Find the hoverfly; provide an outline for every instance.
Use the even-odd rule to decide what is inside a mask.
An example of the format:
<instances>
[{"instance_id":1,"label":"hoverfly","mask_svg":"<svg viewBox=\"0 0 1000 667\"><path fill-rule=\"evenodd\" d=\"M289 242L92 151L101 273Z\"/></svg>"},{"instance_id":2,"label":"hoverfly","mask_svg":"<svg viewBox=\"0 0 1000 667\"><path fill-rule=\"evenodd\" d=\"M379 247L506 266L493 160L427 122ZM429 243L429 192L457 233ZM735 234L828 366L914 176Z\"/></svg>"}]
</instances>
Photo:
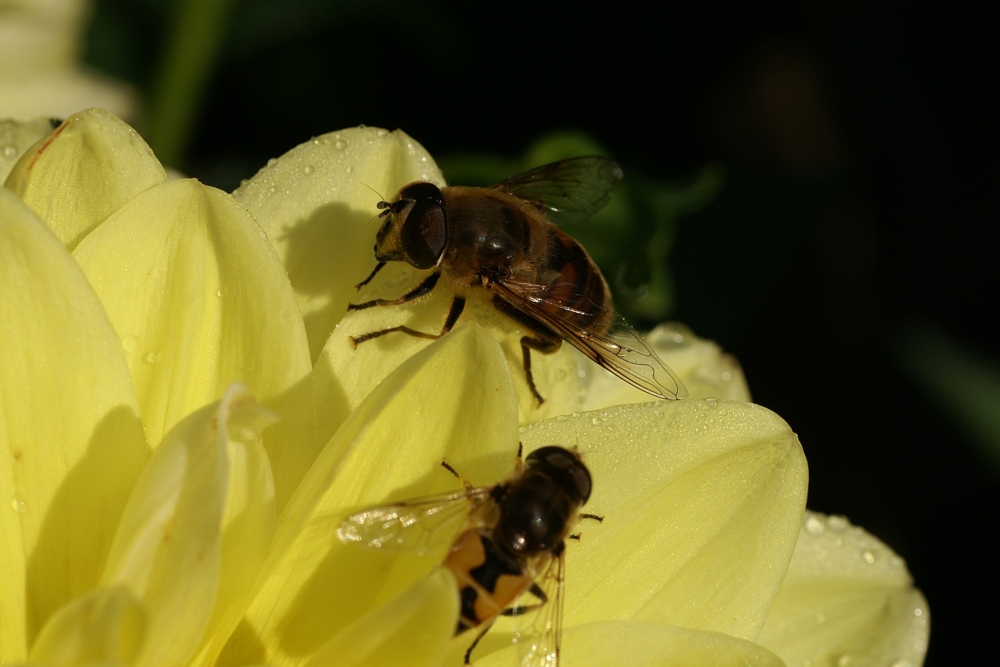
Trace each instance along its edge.
<instances>
[{"instance_id":1,"label":"hoverfly","mask_svg":"<svg viewBox=\"0 0 1000 667\"><path fill-rule=\"evenodd\" d=\"M467 481L464 491L399 502L361 511L344 518L336 532L343 543L354 543L367 548L426 550L437 531L461 517L466 525L454 541L442 566L450 569L456 579L461 608L455 635L476 627L480 630L465 654L465 664L470 664L473 649L499 615L515 616L536 610L535 641L529 643L521 662L525 667L539 665L558 667L564 583L565 540L578 518L604 518L578 512L591 496L591 475L577 452L556 446L546 446L533 451L522 462L520 446L514 473L505 481L491 487L472 487ZM529 593L537 601L526 606L518 603L519 597ZM461 479L457 472L445 461L441 465Z\"/></svg>"},{"instance_id":2,"label":"hoverfly","mask_svg":"<svg viewBox=\"0 0 1000 667\"><path fill-rule=\"evenodd\" d=\"M553 354L565 339L593 361L639 389L659 398L676 399L687 395L681 382L623 317L615 313L606 279L580 244L553 223L583 221L605 205L623 176L619 165L609 158L593 156L568 159L535 168L488 187L438 186L421 180L404 186L392 200L378 203L383 221L374 248L377 264L369 276L356 286L359 291L390 261L403 261L421 270L433 271L421 283L396 299L379 299L348 305L348 310L403 304L431 292L442 279L455 293L441 331L435 334L398 326L351 337L353 346L396 331L427 339L438 339L454 327L469 297L479 295L490 299L492 306L522 327L526 333L520 340L527 383L539 405L544 402L532 377L530 351Z\"/></svg>"}]
</instances>

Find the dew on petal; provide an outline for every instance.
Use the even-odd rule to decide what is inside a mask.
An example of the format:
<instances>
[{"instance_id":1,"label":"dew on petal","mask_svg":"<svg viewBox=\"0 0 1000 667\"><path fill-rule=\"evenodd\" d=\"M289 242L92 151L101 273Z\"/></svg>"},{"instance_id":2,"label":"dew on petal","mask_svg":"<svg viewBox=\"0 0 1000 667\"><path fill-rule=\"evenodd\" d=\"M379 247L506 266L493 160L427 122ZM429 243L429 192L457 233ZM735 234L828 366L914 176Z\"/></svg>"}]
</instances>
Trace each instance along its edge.
<instances>
[{"instance_id":1,"label":"dew on petal","mask_svg":"<svg viewBox=\"0 0 1000 667\"><path fill-rule=\"evenodd\" d=\"M146 355L145 360L146 362L152 364L156 363L159 359L159 355L154 352L150 352Z\"/></svg>"},{"instance_id":2,"label":"dew on petal","mask_svg":"<svg viewBox=\"0 0 1000 667\"><path fill-rule=\"evenodd\" d=\"M315 169L313 165L306 165L303 170L306 175L310 175L313 173Z\"/></svg>"},{"instance_id":3,"label":"dew on petal","mask_svg":"<svg viewBox=\"0 0 1000 667\"><path fill-rule=\"evenodd\" d=\"M24 513L27 509L27 502L24 498L19 495L15 495L11 500L10 504L13 510L19 513Z\"/></svg>"},{"instance_id":4,"label":"dew on petal","mask_svg":"<svg viewBox=\"0 0 1000 667\"><path fill-rule=\"evenodd\" d=\"M845 517L837 515L833 515L827 518L827 525L831 531L838 532L842 532L848 527L848 522Z\"/></svg>"},{"instance_id":5,"label":"dew on petal","mask_svg":"<svg viewBox=\"0 0 1000 667\"><path fill-rule=\"evenodd\" d=\"M337 139L334 144L334 147L338 150L342 150L346 149L347 145L347 142L341 139Z\"/></svg>"},{"instance_id":6,"label":"dew on petal","mask_svg":"<svg viewBox=\"0 0 1000 667\"><path fill-rule=\"evenodd\" d=\"M874 564L876 559L875 555L872 551L868 550L864 550L862 553L862 558L866 563L870 564Z\"/></svg>"},{"instance_id":7,"label":"dew on petal","mask_svg":"<svg viewBox=\"0 0 1000 667\"><path fill-rule=\"evenodd\" d=\"M2 150L3 156L6 158L15 158L18 154L18 150L15 146L11 145L5 145Z\"/></svg>"},{"instance_id":8,"label":"dew on petal","mask_svg":"<svg viewBox=\"0 0 1000 667\"><path fill-rule=\"evenodd\" d=\"M138 337L133 335L127 335L122 340L122 345L125 352L130 353L134 353L138 349L139 341Z\"/></svg>"}]
</instances>

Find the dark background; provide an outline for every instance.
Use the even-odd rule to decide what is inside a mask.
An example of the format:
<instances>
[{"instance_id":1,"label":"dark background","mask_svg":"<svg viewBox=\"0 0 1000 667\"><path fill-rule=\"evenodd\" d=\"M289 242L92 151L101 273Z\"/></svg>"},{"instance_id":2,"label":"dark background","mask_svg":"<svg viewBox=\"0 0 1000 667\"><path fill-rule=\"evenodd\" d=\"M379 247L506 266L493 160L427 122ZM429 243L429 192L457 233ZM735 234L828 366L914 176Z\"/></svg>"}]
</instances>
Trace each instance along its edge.
<instances>
[{"instance_id":1,"label":"dark background","mask_svg":"<svg viewBox=\"0 0 1000 667\"><path fill-rule=\"evenodd\" d=\"M678 220L669 257L676 306L670 315L737 355L745 370L756 401L780 413L800 435L810 464L809 508L847 516L890 544L905 560L931 607L933 632L926 665L987 664L997 658L998 459L904 370L939 345L961 350L987 369L996 369L1000 326L997 225L1000 218L998 4L858 4L400 3L243 2L232 6L225 37L193 125L190 144L177 166L209 183L230 190L267 161L312 136L358 124L404 129L436 156L478 154L516 158L540 135L567 128L585 131L623 164L626 174L665 183L688 182L709 164L722 170L724 185L705 207ZM156 76L159 48L166 40L173 5L164 2L97 2L87 60L148 90Z\"/></svg>"}]
</instances>

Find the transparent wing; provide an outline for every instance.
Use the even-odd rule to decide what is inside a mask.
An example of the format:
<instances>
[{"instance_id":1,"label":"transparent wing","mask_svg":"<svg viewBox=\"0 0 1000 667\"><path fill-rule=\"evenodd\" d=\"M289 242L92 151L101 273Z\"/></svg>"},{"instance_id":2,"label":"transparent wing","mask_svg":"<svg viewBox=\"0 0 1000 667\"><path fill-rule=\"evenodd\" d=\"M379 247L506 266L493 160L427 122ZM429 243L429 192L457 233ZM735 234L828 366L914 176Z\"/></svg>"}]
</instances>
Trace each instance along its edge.
<instances>
[{"instance_id":1,"label":"transparent wing","mask_svg":"<svg viewBox=\"0 0 1000 667\"><path fill-rule=\"evenodd\" d=\"M601 326L590 330L573 321L585 313L571 309L561 302L545 298L548 286L514 281L490 284L490 289L512 306L543 324L599 365L640 390L662 399L681 399L687 396L687 392L677 375L663 362L635 329L620 314L602 309Z\"/></svg>"},{"instance_id":2,"label":"transparent wing","mask_svg":"<svg viewBox=\"0 0 1000 667\"><path fill-rule=\"evenodd\" d=\"M557 557L550 559L542 572L536 579L536 583L545 595L546 602L540 606L534 614L525 616L531 623L520 634L519 638L521 667L558 667L562 632L565 577L565 551Z\"/></svg>"},{"instance_id":3,"label":"transparent wing","mask_svg":"<svg viewBox=\"0 0 1000 667\"><path fill-rule=\"evenodd\" d=\"M480 487L458 492L425 497L371 508L347 516L337 528L337 537L344 543L352 543L366 548L416 551L423 552L450 540L468 519L470 512L489 498L492 487Z\"/></svg>"},{"instance_id":4,"label":"transparent wing","mask_svg":"<svg viewBox=\"0 0 1000 667\"><path fill-rule=\"evenodd\" d=\"M615 161L603 156L584 156L551 163L520 173L490 187L501 190L525 200L538 203L552 222L559 224L583 222L608 203L612 191L617 187L623 176L621 168Z\"/></svg>"}]
</instances>

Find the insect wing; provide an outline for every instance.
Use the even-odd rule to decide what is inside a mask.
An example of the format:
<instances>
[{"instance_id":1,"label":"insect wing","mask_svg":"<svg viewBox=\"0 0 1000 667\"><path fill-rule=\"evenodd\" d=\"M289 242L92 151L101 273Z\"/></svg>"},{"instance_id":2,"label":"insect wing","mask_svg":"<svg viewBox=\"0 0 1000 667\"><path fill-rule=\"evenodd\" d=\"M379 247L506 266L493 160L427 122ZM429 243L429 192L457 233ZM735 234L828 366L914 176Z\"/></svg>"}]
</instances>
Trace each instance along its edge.
<instances>
[{"instance_id":1,"label":"insect wing","mask_svg":"<svg viewBox=\"0 0 1000 667\"><path fill-rule=\"evenodd\" d=\"M492 487L481 487L463 491L431 496L374 507L346 516L337 529L337 536L344 544L351 543L367 548L414 551L423 552L450 541L467 520L471 511L483 503L489 496Z\"/></svg>"},{"instance_id":2,"label":"insect wing","mask_svg":"<svg viewBox=\"0 0 1000 667\"><path fill-rule=\"evenodd\" d=\"M601 156L588 156L568 159L548 164L520 173L490 187L501 190L525 200L538 203L545 211L550 221L559 224L583 222L608 203L612 191L617 187L623 176L621 168L614 160Z\"/></svg>"},{"instance_id":3,"label":"insect wing","mask_svg":"<svg viewBox=\"0 0 1000 667\"><path fill-rule=\"evenodd\" d=\"M529 283L508 281L492 284L490 288L511 305L545 325L596 363L642 391L662 399L681 399L687 397L687 391L677 375L668 367L635 329L619 313L605 312L604 319L609 322L604 332L591 331L574 322L573 317L586 314L574 311L563 303L543 297L546 286Z\"/></svg>"},{"instance_id":4,"label":"insect wing","mask_svg":"<svg viewBox=\"0 0 1000 667\"><path fill-rule=\"evenodd\" d=\"M558 556L550 559L543 572L536 579L536 583L545 595L545 601L534 614L526 615L532 624L519 637L521 667L558 667L562 632L565 579L565 552Z\"/></svg>"}]
</instances>

